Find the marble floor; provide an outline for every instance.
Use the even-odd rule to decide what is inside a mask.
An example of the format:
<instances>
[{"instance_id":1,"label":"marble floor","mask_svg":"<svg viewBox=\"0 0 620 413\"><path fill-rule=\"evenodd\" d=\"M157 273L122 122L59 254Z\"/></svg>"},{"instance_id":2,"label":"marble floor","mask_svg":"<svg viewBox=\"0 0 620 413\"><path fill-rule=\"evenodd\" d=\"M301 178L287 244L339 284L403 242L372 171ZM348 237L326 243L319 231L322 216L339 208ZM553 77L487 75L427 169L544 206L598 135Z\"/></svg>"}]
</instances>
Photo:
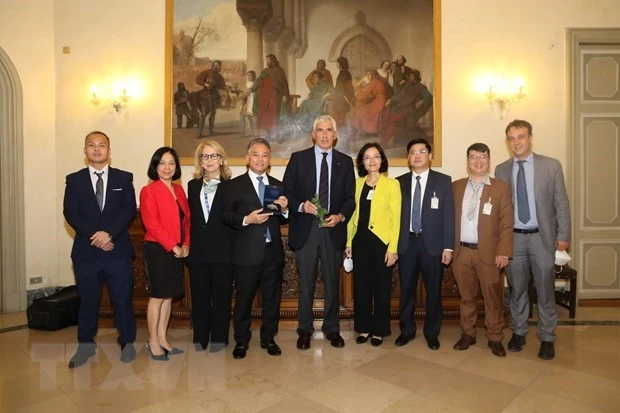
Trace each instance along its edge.
<instances>
[{"instance_id":1,"label":"marble floor","mask_svg":"<svg viewBox=\"0 0 620 413\"><path fill-rule=\"evenodd\" d=\"M342 334L346 341L345 349L334 349L316 332L310 350L302 352L295 348L296 336L294 323L283 322L277 340L284 353L279 357L272 357L260 348L256 334L246 359L234 360L230 348L218 353L196 353L191 343L191 331L186 329L170 330L174 345L188 349L185 354L171 357L169 362L156 362L149 359L143 347L139 347L137 359L131 364L120 364L115 332L109 329L100 330L98 338L99 349L93 361L75 370L68 370L67 363L75 349L75 327L55 332L36 331L25 328L25 314L0 314L0 412L174 412L295 412L516 412L620 412L620 308L578 308L575 322L569 319L567 310L559 309L561 322L557 330L556 359L544 362L536 357L539 344L531 327L527 345L521 353L510 353L504 358L494 357L487 348L483 333L479 330L478 343L466 351L453 351L452 346L460 334L456 322L445 322L440 339L442 344L439 351L429 351L424 340L418 338L404 347L394 347L395 333L376 349L369 344L357 345L351 321L342 321ZM146 336L145 328L139 328L138 343L144 343Z\"/></svg>"}]
</instances>

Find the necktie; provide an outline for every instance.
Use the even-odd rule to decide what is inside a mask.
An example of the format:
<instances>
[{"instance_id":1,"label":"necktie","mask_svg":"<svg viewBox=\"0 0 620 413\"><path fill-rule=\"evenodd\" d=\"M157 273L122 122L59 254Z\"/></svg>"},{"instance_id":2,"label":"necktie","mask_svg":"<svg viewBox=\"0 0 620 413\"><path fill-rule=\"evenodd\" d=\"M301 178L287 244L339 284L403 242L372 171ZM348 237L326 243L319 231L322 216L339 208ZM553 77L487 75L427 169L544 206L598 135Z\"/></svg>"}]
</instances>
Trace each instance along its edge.
<instances>
[{"instance_id":1,"label":"necktie","mask_svg":"<svg viewBox=\"0 0 620 413\"><path fill-rule=\"evenodd\" d=\"M257 176L258 181L259 181L258 185L259 197L261 204L262 206L264 202L265 186L265 185L263 181L264 176ZM266 242L271 242L271 235L269 229L268 227L265 235L266 239Z\"/></svg>"},{"instance_id":2,"label":"necktie","mask_svg":"<svg viewBox=\"0 0 620 413\"><path fill-rule=\"evenodd\" d=\"M327 152L322 152L323 158L321 164L319 186L319 199L320 203L323 208L328 209L329 191L328 166L326 158L328 154Z\"/></svg>"},{"instance_id":3,"label":"necktie","mask_svg":"<svg viewBox=\"0 0 620 413\"><path fill-rule=\"evenodd\" d=\"M104 193L103 188L103 181L102 176L104 173L103 171L101 172L94 172L95 175L97 175L96 188L96 189L95 193L98 205L101 211L103 210Z\"/></svg>"},{"instance_id":4,"label":"necktie","mask_svg":"<svg viewBox=\"0 0 620 413\"><path fill-rule=\"evenodd\" d=\"M480 201L479 194L480 189L484 183L481 183L477 185L472 182L471 183L473 191L468 208L466 217L470 222L474 220L478 207Z\"/></svg>"},{"instance_id":5,"label":"necktie","mask_svg":"<svg viewBox=\"0 0 620 413\"><path fill-rule=\"evenodd\" d=\"M418 233L422 231L421 222L421 186L420 181L421 177L416 175L416 185L413 198L412 207L411 217L412 221L412 228L415 233Z\"/></svg>"},{"instance_id":6,"label":"necktie","mask_svg":"<svg viewBox=\"0 0 620 413\"><path fill-rule=\"evenodd\" d=\"M518 216L519 220L524 224L530 220L530 216L529 203L526 182L524 169L523 164L526 161L517 161L518 165L517 182L517 198Z\"/></svg>"}]
</instances>

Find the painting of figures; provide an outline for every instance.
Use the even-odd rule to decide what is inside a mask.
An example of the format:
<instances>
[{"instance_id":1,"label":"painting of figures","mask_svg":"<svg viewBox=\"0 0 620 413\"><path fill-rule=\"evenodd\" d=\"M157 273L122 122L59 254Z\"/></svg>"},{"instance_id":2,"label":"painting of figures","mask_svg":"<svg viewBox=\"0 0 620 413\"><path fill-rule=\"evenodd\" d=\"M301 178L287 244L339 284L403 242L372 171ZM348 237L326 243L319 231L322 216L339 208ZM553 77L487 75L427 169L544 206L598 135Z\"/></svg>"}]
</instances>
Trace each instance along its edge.
<instances>
[{"instance_id":1,"label":"painting of figures","mask_svg":"<svg viewBox=\"0 0 620 413\"><path fill-rule=\"evenodd\" d=\"M186 161L193 156L193 151L201 139L215 139L225 148L234 163L243 164L247 144L252 137L265 137L272 145L273 164L285 164L290 154L311 144L313 123L319 115L331 115L336 121L338 136L337 149L354 156L366 142L380 142L390 159L399 158L404 166L405 144L412 138L423 137L429 140L435 149L435 165L440 161L439 50L439 0L393 0L382 2L371 0L168 0L168 36L167 53L169 126L166 135L168 141Z\"/></svg>"}]
</instances>

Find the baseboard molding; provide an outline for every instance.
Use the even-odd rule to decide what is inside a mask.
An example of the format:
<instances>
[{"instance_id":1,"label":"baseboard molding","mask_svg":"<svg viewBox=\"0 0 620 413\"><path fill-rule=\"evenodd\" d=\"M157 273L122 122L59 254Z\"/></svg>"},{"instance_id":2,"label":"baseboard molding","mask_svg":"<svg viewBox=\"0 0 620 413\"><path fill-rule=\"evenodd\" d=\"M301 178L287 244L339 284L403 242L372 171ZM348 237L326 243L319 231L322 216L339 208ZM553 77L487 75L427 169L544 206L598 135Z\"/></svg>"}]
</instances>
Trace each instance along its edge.
<instances>
[{"instance_id":1,"label":"baseboard molding","mask_svg":"<svg viewBox=\"0 0 620 413\"><path fill-rule=\"evenodd\" d=\"M584 307L620 307L620 299L578 299L578 305Z\"/></svg>"}]
</instances>

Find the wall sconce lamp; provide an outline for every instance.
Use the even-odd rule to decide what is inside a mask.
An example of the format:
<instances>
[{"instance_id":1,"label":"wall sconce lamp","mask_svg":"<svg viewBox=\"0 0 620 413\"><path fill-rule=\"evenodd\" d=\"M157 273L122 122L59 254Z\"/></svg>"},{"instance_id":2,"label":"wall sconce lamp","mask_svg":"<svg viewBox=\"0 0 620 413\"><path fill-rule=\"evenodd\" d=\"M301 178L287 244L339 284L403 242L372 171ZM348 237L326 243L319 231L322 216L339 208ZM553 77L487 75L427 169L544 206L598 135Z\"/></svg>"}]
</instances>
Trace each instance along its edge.
<instances>
[{"instance_id":1,"label":"wall sconce lamp","mask_svg":"<svg viewBox=\"0 0 620 413\"><path fill-rule=\"evenodd\" d=\"M102 98L102 94L97 87L93 85L91 88L91 92L92 98L91 103L96 106L105 105L111 105L112 109L118 114L122 109L126 107L131 97L127 92L127 88L122 88L120 92L110 94L111 97L105 97L106 93Z\"/></svg>"},{"instance_id":2,"label":"wall sconce lamp","mask_svg":"<svg viewBox=\"0 0 620 413\"><path fill-rule=\"evenodd\" d=\"M526 96L523 92L523 85L521 80L510 82L503 80L498 80L494 84L490 84L485 95L487 98L492 109L497 108L500 115L500 119L504 120L504 113L509 110L513 104L517 104Z\"/></svg>"}]
</instances>

